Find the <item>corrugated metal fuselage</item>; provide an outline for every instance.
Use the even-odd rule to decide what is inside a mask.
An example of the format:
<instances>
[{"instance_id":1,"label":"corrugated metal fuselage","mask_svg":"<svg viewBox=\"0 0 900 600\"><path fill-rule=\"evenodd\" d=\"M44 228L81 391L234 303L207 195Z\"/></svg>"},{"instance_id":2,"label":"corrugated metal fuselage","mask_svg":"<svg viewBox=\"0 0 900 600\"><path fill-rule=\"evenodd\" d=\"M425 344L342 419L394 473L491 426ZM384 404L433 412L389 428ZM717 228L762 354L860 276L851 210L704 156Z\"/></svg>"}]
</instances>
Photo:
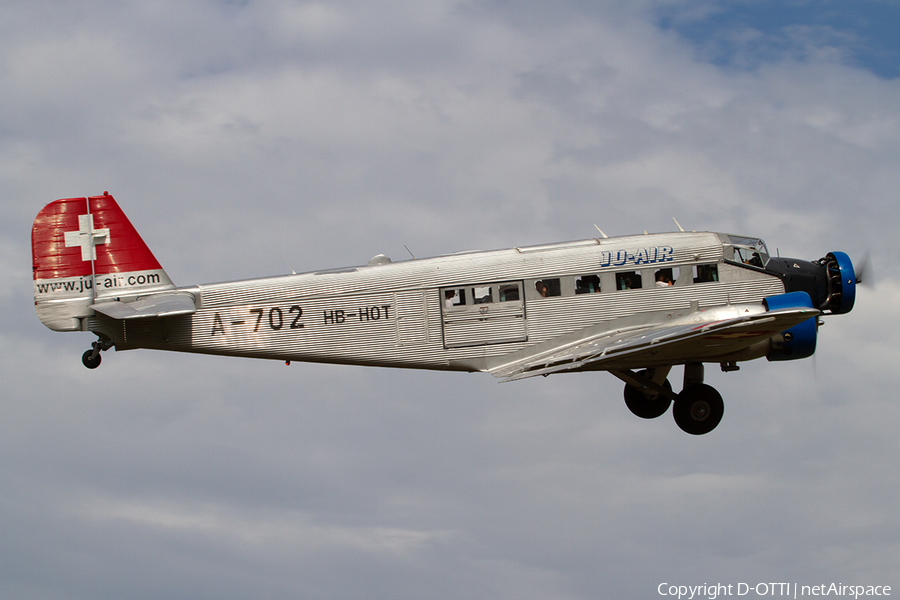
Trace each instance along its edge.
<instances>
[{"instance_id":1,"label":"corrugated metal fuselage","mask_svg":"<svg viewBox=\"0 0 900 600\"><path fill-rule=\"evenodd\" d=\"M726 260L728 250L722 236L714 233L675 233L588 240L544 246L469 253L328 271L180 288L194 295L198 310L192 315L150 319L114 320L98 314L88 319L87 328L113 340L117 349L147 348L283 360L415 368L483 371L502 365L530 350L591 328L595 331L661 323L689 311L735 303L753 303L784 291L783 282L762 270ZM660 277L670 276L674 285L656 284Z\"/></svg>"}]
</instances>

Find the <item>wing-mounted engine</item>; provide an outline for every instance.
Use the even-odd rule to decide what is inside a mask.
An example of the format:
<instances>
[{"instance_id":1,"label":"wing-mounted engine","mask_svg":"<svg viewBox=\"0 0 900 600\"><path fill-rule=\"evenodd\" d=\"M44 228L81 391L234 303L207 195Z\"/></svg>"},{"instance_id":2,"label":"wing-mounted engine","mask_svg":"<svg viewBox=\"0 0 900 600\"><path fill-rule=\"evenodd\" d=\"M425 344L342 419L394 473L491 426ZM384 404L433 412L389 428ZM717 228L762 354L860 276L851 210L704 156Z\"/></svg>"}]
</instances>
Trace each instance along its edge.
<instances>
[{"instance_id":1,"label":"wing-mounted engine","mask_svg":"<svg viewBox=\"0 0 900 600\"><path fill-rule=\"evenodd\" d=\"M769 361L780 361L806 358L813 355L816 349L817 333L817 319L813 317L802 322L770 339L770 349L766 356ZM768 311L790 308L814 308L812 301L808 293L798 291L765 298L764 303Z\"/></svg>"}]
</instances>

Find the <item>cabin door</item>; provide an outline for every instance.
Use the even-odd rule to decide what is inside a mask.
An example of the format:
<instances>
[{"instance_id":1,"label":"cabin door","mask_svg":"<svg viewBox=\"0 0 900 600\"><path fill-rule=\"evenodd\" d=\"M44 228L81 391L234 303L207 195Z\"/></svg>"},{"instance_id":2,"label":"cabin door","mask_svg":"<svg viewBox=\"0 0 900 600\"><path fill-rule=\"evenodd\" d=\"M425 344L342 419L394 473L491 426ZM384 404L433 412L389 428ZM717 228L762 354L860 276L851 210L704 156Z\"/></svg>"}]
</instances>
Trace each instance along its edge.
<instances>
[{"instance_id":1,"label":"cabin door","mask_svg":"<svg viewBox=\"0 0 900 600\"><path fill-rule=\"evenodd\" d=\"M461 286L441 289L443 338L445 348L474 346L501 343L527 341L527 333L522 280L488 284Z\"/></svg>"}]
</instances>

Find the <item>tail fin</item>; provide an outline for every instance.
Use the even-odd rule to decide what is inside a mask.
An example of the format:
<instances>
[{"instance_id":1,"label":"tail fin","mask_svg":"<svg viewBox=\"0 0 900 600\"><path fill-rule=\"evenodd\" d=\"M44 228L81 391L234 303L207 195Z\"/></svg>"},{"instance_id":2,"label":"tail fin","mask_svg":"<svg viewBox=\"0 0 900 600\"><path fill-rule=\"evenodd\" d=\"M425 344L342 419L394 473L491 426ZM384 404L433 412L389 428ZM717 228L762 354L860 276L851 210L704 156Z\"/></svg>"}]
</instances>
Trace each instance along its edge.
<instances>
[{"instance_id":1,"label":"tail fin","mask_svg":"<svg viewBox=\"0 0 900 600\"><path fill-rule=\"evenodd\" d=\"M35 218L32 231L34 294L36 310L41 321L51 329L59 331L82 331L82 319L94 314L90 307L96 298L113 297L174 288L173 284L154 256L113 198L106 191L102 196L62 199L47 204Z\"/></svg>"}]
</instances>

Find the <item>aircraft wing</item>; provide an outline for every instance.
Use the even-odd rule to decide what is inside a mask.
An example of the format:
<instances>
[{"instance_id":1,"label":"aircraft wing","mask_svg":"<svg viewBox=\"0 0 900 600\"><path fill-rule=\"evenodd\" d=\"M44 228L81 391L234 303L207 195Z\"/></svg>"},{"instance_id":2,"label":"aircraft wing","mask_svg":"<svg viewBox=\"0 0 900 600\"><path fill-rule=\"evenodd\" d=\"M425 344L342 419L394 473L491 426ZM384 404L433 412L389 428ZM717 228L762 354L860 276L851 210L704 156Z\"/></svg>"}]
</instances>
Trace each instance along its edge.
<instances>
[{"instance_id":1,"label":"aircraft wing","mask_svg":"<svg viewBox=\"0 0 900 600\"><path fill-rule=\"evenodd\" d=\"M785 331L802 322L820 315L821 311L811 308L788 308L710 322L671 324L664 324L637 329L601 333L491 370L494 376L509 381L567 371L637 368L660 363L678 364L689 358L699 358L722 355L737 351Z\"/></svg>"},{"instance_id":2,"label":"aircraft wing","mask_svg":"<svg viewBox=\"0 0 900 600\"><path fill-rule=\"evenodd\" d=\"M196 313L196 306L192 295L181 293L163 293L132 302L125 303L118 301L103 302L92 304L90 308L109 317L116 319L134 319L162 317Z\"/></svg>"}]
</instances>

